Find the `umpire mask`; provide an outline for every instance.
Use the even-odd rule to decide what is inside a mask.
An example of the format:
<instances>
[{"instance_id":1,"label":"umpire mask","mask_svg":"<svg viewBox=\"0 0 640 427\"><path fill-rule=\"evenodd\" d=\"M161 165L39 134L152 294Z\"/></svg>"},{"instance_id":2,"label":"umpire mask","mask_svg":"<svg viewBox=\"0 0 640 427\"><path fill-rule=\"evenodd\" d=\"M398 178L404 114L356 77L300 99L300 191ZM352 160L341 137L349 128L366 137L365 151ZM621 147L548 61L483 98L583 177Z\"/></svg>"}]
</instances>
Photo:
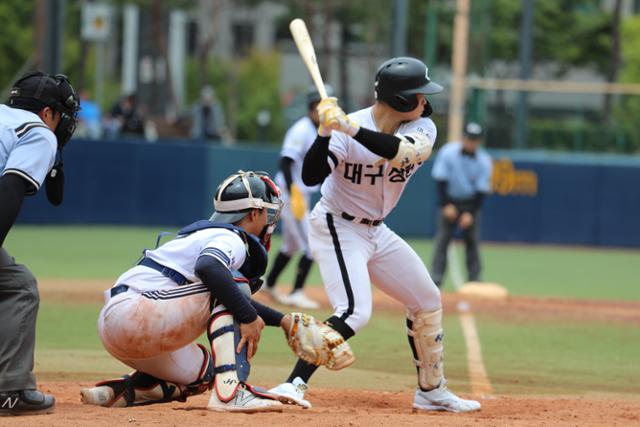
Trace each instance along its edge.
<instances>
[{"instance_id":1,"label":"umpire mask","mask_svg":"<svg viewBox=\"0 0 640 427\"><path fill-rule=\"evenodd\" d=\"M59 150L64 147L75 131L77 123L77 114L80 109L80 100L66 76L62 74L50 75L37 71L26 74L15 82L10 92L9 101L10 106L36 112L47 106L61 115L61 119L54 132L57 139Z\"/></svg>"}]
</instances>

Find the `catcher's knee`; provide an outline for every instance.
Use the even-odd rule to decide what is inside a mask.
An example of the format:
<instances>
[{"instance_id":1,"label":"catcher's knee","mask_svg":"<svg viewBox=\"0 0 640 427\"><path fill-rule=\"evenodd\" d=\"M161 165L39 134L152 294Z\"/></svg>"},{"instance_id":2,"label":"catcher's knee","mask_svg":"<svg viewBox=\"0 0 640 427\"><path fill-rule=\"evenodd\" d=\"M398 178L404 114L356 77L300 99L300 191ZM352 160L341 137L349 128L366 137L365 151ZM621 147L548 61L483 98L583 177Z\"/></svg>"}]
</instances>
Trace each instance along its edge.
<instances>
[{"instance_id":1,"label":"catcher's knee","mask_svg":"<svg viewBox=\"0 0 640 427\"><path fill-rule=\"evenodd\" d=\"M443 376L443 346L442 309L440 308L430 311L419 311L413 314L409 314L407 321L407 328L409 343L413 353L415 363L418 369L418 381L421 388L427 390L438 387L442 380Z\"/></svg>"},{"instance_id":2,"label":"catcher's knee","mask_svg":"<svg viewBox=\"0 0 640 427\"><path fill-rule=\"evenodd\" d=\"M203 353L204 358L199 373L198 378L193 382L185 386L184 392L183 393L185 397L201 394L212 388L215 374L214 371L214 363L212 355L205 347L200 344L197 344Z\"/></svg>"}]
</instances>

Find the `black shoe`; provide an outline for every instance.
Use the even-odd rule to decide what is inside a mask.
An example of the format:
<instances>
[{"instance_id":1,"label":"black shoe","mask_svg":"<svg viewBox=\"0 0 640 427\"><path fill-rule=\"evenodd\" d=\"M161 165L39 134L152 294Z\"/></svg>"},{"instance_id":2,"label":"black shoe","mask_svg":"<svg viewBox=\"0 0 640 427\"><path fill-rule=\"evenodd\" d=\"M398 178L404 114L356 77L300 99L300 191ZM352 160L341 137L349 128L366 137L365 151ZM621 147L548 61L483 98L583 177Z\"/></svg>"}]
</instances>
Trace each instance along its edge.
<instances>
[{"instance_id":1,"label":"black shoe","mask_svg":"<svg viewBox=\"0 0 640 427\"><path fill-rule=\"evenodd\" d=\"M55 405L55 400L54 396L45 394L37 390L20 390L22 391L0 392L0 416L9 416L28 415L52 413Z\"/></svg>"}]
</instances>

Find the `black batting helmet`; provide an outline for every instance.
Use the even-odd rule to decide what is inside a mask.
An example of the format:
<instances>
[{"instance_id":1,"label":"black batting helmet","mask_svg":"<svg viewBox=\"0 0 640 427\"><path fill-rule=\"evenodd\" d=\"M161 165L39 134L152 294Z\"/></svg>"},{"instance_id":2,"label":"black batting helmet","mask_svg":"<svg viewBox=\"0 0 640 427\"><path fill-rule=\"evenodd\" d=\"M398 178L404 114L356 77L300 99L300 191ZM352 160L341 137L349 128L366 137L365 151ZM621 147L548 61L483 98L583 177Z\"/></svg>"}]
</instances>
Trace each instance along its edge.
<instances>
[{"instance_id":1,"label":"black batting helmet","mask_svg":"<svg viewBox=\"0 0 640 427\"><path fill-rule=\"evenodd\" d=\"M429 95L438 93L442 91L443 87L438 84L431 81L428 75L428 68L423 62L417 59L409 57L398 57L387 60L378 69L375 78L375 95L377 100L384 102L396 111L407 112L414 110L418 104L417 94L422 94Z\"/></svg>"},{"instance_id":2,"label":"black batting helmet","mask_svg":"<svg viewBox=\"0 0 640 427\"><path fill-rule=\"evenodd\" d=\"M274 224L278 221L283 204L280 198L280 191L266 172L239 171L224 180L217 189L214 200L214 212L210 219L213 222L231 224L241 220L253 209L268 208L268 224Z\"/></svg>"},{"instance_id":3,"label":"black batting helmet","mask_svg":"<svg viewBox=\"0 0 640 427\"><path fill-rule=\"evenodd\" d=\"M61 147L65 145L74 133L77 121L77 113L80 108L80 100L66 76L62 74L50 75L38 71L26 74L15 82L10 92L8 104L12 107L27 110L36 113L48 106L61 114L61 121L54 132Z\"/></svg>"}]
</instances>

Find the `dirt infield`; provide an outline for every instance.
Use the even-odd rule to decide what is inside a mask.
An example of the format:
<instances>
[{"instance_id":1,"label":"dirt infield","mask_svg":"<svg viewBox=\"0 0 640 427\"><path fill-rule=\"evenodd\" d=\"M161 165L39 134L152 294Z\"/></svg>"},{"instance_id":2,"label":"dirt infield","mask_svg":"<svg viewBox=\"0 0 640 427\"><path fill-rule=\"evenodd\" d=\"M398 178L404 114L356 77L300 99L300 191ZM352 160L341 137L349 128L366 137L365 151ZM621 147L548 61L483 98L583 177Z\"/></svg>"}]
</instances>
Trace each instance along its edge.
<instances>
[{"instance_id":1,"label":"dirt infield","mask_svg":"<svg viewBox=\"0 0 640 427\"><path fill-rule=\"evenodd\" d=\"M79 390L86 383L57 382L43 384L42 388L56 394L58 402L55 414L16 418L0 418L0 426L76 426L107 427L127 425L134 426L195 426L208 425L231 426L324 426L408 426L419 425L460 426L494 426L498 425L521 426L543 425L564 426L638 425L640 421L640 401L559 397L549 398L501 396L491 400L484 400L482 412L467 414L411 412L412 393L408 392L378 392L362 390L344 390L314 389L309 391L308 397L315 406L308 410L292 406L285 406L282 413L258 414L226 414L214 413L206 410L207 396L192 397L187 403L174 403L136 408L114 409L82 405L79 400Z\"/></svg>"},{"instance_id":2,"label":"dirt infield","mask_svg":"<svg viewBox=\"0 0 640 427\"><path fill-rule=\"evenodd\" d=\"M54 394L58 400L57 411L52 415L17 418L0 418L0 426L90 426L94 427L119 425L146 426L156 425L169 426L213 425L236 426L258 425L262 427L290 425L301 426L401 426L424 425L461 426L530 426L534 425L567 426L640 425L640 396L627 395L547 396L511 395L482 400L483 408L481 412L469 414L429 413L413 413L411 409L412 391L386 392L367 390L312 388L306 396L315 406L309 410L286 405L282 413L260 414L218 414L206 410L207 396L197 396L184 403L175 403L136 408L112 409L87 406L80 403L79 394L80 387L89 386L89 382L65 381L56 380L42 383L41 388ZM505 301L485 300L470 300L473 312L479 315L485 314L514 321L527 319L584 321L597 319L612 323L640 325L640 302L594 301L542 298L511 297ZM113 285L107 280L44 280L39 284L43 300L55 301L100 303L103 290ZM374 296L375 310L401 311L403 306L376 290ZM443 294L445 313L455 313L457 305L461 300L457 295ZM307 289L325 308L329 307L324 291L318 287ZM258 299L265 300L261 294Z\"/></svg>"}]
</instances>

